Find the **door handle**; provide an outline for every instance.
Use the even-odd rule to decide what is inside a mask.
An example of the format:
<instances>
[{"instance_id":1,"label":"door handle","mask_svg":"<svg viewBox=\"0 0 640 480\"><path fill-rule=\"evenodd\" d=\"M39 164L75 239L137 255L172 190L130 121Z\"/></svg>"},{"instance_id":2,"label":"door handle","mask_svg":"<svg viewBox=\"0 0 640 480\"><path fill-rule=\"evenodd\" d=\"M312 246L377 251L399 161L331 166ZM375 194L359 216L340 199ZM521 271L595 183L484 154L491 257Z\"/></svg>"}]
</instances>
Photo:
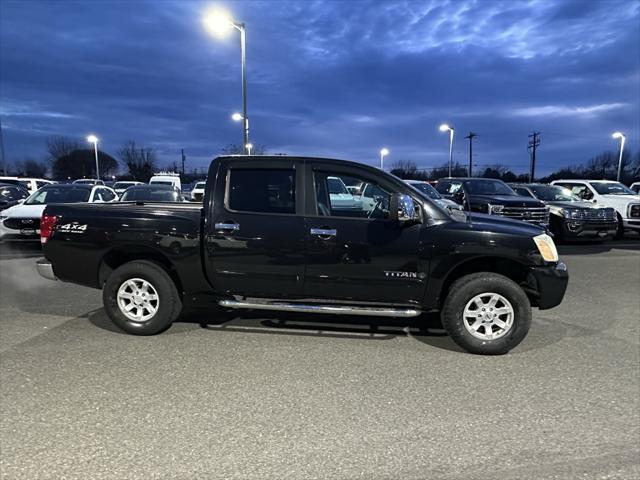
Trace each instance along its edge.
<instances>
[{"instance_id":1,"label":"door handle","mask_svg":"<svg viewBox=\"0 0 640 480\"><path fill-rule=\"evenodd\" d=\"M335 229L323 228L311 228L310 231L311 235L314 235L319 237L323 239L328 239L336 236L337 234L337 230Z\"/></svg>"},{"instance_id":2,"label":"door handle","mask_svg":"<svg viewBox=\"0 0 640 480\"><path fill-rule=\"evenodd\" d=\"M228 230L235 231L239 230L240 226L239 224L235 223L230 223L223 222L219 223L215 223L213 227L217 230Z\"/></svg>"}]
</instances>

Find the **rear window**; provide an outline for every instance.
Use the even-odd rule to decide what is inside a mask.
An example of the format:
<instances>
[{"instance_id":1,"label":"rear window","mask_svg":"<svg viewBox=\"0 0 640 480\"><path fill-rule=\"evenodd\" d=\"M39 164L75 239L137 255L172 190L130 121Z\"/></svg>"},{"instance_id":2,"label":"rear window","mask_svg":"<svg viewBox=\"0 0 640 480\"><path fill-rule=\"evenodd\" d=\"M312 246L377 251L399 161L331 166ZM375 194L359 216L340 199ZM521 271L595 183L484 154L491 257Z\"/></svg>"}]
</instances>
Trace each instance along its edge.
<instances>
[{"instance_id":1,"label":"rear window","mask_svg":"<svg viewBox=\"0 0 640 480\"><path fill-rule=\"evenodd\" d=\"M63 187L47 186L39 190L31 196L25 201L25 205L38 205L58 203L70 203L87 202L89 198L91 191L89 188L79 187Z\"/></svg>"},{"instance_id":2,"label":"rear window","mask_svg":"<svg viewBox=\"0 0 640 480\"><path fill-rule=\"evenodd\" d=\"M180 202L181 200L177 191L172 189L160 188L134 188L129 189L124 192L120 200L123 201L135 201L158 202Z\"/></svg>"},{"instance_id":3,"label":"rear window","mask_svg":"<svg viewBox=\"0 0 640 480\"><path fill-rule=\"evenodd\" d=\"M291 169L232 169L229 174L228 195L227 205L229 209L237 211L288 214L295 214L295 170Z\"/></svg>"},{"instance_id":4,"label":"rear window","mask_svg":"<svg viewBox=\"0 0 640 480\"><path fill-rule=\"evenodd\" d=\"M156 180L152 180L151 179L150 184L163 185L170 185L170 186L174 184L174 182L170 181Z\"/></svg>"}]
</instances>

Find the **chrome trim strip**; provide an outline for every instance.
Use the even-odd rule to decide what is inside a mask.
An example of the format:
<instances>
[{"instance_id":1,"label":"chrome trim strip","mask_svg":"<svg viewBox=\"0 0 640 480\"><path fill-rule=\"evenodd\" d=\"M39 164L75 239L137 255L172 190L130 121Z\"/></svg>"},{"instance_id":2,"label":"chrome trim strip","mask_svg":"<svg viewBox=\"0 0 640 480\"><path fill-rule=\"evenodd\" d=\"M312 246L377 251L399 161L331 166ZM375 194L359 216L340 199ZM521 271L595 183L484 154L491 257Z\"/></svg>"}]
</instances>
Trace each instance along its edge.
<instances>
[{"instance_id":1,"label":"chrome trim strip","mask_svg":"<svg viewBox=\"0 0 640 480\"><path fill-rule=\"evenodd\" d=\"M395 317L404 318L416 317L422 313L419 309L382 308L347 306L321 305L297 304L282 302L273 302L269 303L229 300L221 300L217 303L223 307L237 309L256 309L276 311L285 311L307 313L337 314L367 316Z\"/></svg>"},{"instance_id":2,"label":"chrome trim strip","mask_svg":"<svg viewBox=\"0 0 640 480\"><path fill-rule=\"evenodd\" d=\"M44 259L41 259L36 262L36 267L39 274L44 278L50 280L56 281L57 279L53 271L53 268L51 263Z\"/></svg>"}]
</instances>

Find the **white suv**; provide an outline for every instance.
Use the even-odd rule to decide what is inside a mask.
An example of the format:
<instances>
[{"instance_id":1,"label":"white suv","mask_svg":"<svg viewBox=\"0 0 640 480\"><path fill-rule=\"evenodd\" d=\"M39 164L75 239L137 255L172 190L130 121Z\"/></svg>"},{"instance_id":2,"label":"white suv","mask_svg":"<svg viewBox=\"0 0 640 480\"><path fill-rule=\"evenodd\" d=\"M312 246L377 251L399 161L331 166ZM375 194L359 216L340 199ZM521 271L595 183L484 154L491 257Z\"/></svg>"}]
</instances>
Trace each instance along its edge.
<instances>
[{"instance_id":1,"label":"white suv","mask_svg":"<svg viewBox=\"0 0 640 480\"><path fill-rule=\"evenodd\" d=\"M621 238L625 230L631 230L640 232L640 196L620 182L604 180L578 180L571 179L567 180L556 180L550 183L553 185L558 185L569 189L574 194L586 201L591 201L598 204L616 209L618 220L618 229L616 234L616 238Z\"/></svg>"}]
</instances>

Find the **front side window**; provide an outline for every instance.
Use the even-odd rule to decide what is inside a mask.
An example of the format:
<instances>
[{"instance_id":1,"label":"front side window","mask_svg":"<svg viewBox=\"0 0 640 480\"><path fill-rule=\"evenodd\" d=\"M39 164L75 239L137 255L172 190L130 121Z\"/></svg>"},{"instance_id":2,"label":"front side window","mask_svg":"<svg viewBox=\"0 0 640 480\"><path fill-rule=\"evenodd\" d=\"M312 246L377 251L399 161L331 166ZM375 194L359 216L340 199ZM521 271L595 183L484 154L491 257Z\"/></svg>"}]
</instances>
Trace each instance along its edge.
<instances>
[{"instance_id":1,"label":"front side window","mask_svg":"<svg viewBox=\"0 0 640 480\"><path fill-rule=\"evenodd\" d=\"M228 191L227 208L236 211L283 214L296 214L295 197L295 169L230 169L228 179Z\"/></svg>"},{"instance_id":2,"label":"front side window","mask_svg":"<svg viewBox=\"0 0 640 480\"><path fill-rule=\"evenodd\" d=\"M591 182L590 184L593 189L595 189L598 194L603 195L609 194L614 195L635 195L635 193L629 188L622 184L618 182Z\"/></svg>"},{"instance_id":3,"label":"front side window","mask_svg":"<svg viewBox=\"0 0 640 480\"><path fill-rule=\"evenodd\" d=\"M518 195L523 196L532 197L531 193L526 188L520 187L512 187L513 189Z\"/></svg>"},{"instance_id":4,"label":"front side window","mask_svg":"<svg viewBox=\"0 0 640 480\"><path fill-rule=\"evenodd\" d=\"M314 174L317 214L321 216L334 216L360 218L381 219L388 218L391 193L379 185L366 179L359 178L348 175L318 172ZM363 193L355 194L345 185L360 185L359 190Z\"/></svg>"},{"instance_id":5,"label":"front side window","mask_svg":"<svg viewBox=\"0 0 640 480\"><path fill-rule=\"evenodd\" d=\"M553 185L545 185L543 186L537 186L531 187L537 198L544 201L579 201L580 199L572 193L569 189L559 186Z\"/></svg>"},{"instance_id":6,"label":"front side window","mask_svg":"<svg viewBox=\"0 0 640 480\"><path fill-rule=\"evenodd\" d=\"M594 195L591 191L585 184L571 183L564 184L559 184L565 187L570 190L572 194L584 200L588 200L592 199Z\"/></svg>"}]
</instances>

